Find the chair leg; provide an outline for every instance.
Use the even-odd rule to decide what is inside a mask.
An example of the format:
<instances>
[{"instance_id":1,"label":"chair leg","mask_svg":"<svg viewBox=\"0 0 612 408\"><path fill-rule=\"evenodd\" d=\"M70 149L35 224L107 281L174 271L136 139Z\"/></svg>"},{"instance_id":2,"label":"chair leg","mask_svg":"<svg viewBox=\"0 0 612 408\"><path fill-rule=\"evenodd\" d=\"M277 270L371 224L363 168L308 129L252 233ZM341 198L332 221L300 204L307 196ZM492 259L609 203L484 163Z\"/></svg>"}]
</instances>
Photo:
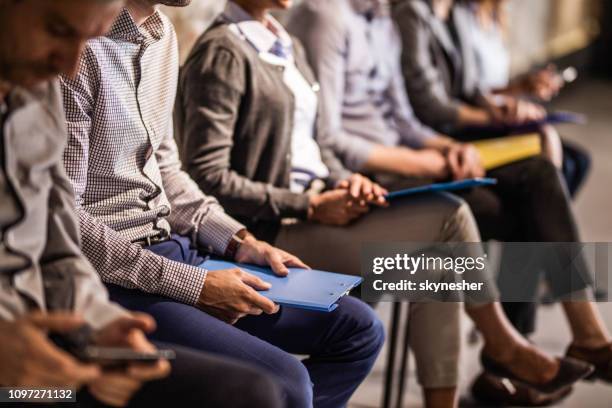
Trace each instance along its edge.
<instances>
[{"instance_id":1,"label":"chair leg","mask_svg":"<svg viewBox=\"0 0 612 408\"><path fill-rule=\"evenodd\" d=\"M385 376L382 408L391 408L394 380L394 375L398 332L400 319L401 319L401 302L394 302L393 305L390 322L391 326L388 345Z\"/></svg>"},{"instance_id":2,"label":"chair leg","mask_svg":"<svg viewBox=\"0 0 612 408\"><path fill-rule=\"evenodd\" d=\"M408 366L409 352L409 339L410 329L409 320L410 310L409 312L410 305L407 305L408 309L407 316L406 320L402 347L402 351L400 363L400 371L398 380L399 382L397 396L397 401L396 408L401 408L403 405L403 403Z\"/></svg>"}]
</instances>

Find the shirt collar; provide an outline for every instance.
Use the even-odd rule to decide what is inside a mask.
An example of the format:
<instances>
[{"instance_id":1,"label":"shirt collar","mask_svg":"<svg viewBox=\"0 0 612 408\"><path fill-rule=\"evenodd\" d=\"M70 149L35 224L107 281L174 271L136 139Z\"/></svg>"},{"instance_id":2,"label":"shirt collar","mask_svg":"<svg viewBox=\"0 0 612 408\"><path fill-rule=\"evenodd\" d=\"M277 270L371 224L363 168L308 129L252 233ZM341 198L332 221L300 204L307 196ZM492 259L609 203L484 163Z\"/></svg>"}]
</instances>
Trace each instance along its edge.
<instances>
[{"instance_id":1,"label":"shirt collar","mask_svg":"<svg viewBox=\"0 0 612 408\"><path fill-rule=\"evenodd\" d=\"M232 1L228 1L225 9L223 15L225 19L237 25L240 31L258 52L270 52L278 40L285 47L290 48L292 43L291 37L284 28L275 18L270 15L267 16L267 22L277 34L276 35L262 23L256 20L243 9Z\"/></svg>"},{"instance_id":2,"label":"shirt collar","mask_svg":"<svg viewBox=\"0 0 612 408\"><path fill-rule=\"evenodd\" d=\"M155 13L148 17L142 25L138 27L128 10L124 8L116 19L106 37L134 42L138 42L147 39L153 41L159 40L164 36L165 30L165 25L160 13L157 9Z\"/></svg>"},{"instance_id":3,"label":"shirt collar","mask_svg":"<svg viewBox=\"0 0 612 408\"><path fill-rule=\"evenodd\" d=\"M368 18L383 17L390 15L390 4L389 0L349 0L355 12L364 16Z\"/></svg>"}]
</instances>

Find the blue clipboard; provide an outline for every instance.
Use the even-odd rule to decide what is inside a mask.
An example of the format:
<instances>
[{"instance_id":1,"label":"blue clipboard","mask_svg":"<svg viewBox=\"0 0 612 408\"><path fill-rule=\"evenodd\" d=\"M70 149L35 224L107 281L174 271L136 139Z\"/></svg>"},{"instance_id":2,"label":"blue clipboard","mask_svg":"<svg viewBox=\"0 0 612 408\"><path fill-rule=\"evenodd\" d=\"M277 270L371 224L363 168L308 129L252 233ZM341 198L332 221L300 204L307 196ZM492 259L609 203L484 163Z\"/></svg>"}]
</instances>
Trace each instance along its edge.
<instances>
[{"instance_id":1,"label":"blue clipboard","mask_svg":"<svg viewBox=\"0 0 612 408\"><path fill-rule=\"evenodd\" d=\"M198 266L210 271L235 268L237 267L264 280L272 285L270 289L258 293L278 304L289 307L326 312L331 312L338 307L337 301L364 280L360 277L315 270L311 270L296 268L289 268L290 274L286 277L277 277L270 268L252 265L242 264L213 259L209 259Z\"/></svg>"},{"instance_id":2,"label":"blue clipboard","mask_svg":"<svg viewBox=\"0 0 612 408\"><path fill-rule=\"evenodd\" d=\"M397 191L389 193L385 198L389 201L399 198L413 195L438 192L444 192L462 190L482 186L488 186L497 184L497 179L491 178L475 178L452 182L431 184Z\"/></svg>"}]
</instances>

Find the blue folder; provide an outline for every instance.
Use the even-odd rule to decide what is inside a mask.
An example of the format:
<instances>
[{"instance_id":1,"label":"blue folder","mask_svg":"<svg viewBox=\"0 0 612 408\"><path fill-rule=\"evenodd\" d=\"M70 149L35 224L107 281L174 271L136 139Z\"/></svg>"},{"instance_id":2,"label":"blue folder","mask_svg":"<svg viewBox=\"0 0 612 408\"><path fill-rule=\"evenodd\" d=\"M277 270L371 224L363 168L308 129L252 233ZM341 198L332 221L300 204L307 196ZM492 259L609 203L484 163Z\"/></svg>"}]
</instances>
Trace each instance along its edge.
<instances>
[{"instance_id":1,"label":"blue folder","mask_svg":"<svg viewBox=\"0 0 612 408\"><path fill-rule=\"evenodd\" d=\"M399 198L414 195L427 193L463 190L475 187L484 186L488 186L497 184L497 179L491 178L475 178L452 182L431 184L397 191L389 193L385 198L389 201Z\"/></svg>"},{"instance_id":2,"label":"blue folder","mask_svg":"<svg viewBox=\"0 0 612 408\"><path fill-rule=\"evenodd\" d=\"M504 134L519 134L524 133L537 132L540 126L547 124L553 125L562 124L575 124L580 125L588 123L585 115L577 113L565 111L558 111L547 114L547 117L542 120L536 121L532 121L514 125L497 124L482 126L470 126L465 129L465 133L474 132L486 132L499 135Z\"/></svg>"},{"instance_id":3,"label":"blue folder","mask_svg":"<svg viewBox=\"0 0 612 408\"><path fill-rule=\"evenodd\" d=\"M209 259L199 266L210 271L226 269L239 268L273 285L270 289L259 293L276 303L284 306L326 312L330 312L336 309L338 300L361 283L363 279L359 277L316 270L311 270L295 268L289 268L290 274L286 277L277 277L269 267L265 267L236 263L213 259Z\"/></svg>"}]
</instances>

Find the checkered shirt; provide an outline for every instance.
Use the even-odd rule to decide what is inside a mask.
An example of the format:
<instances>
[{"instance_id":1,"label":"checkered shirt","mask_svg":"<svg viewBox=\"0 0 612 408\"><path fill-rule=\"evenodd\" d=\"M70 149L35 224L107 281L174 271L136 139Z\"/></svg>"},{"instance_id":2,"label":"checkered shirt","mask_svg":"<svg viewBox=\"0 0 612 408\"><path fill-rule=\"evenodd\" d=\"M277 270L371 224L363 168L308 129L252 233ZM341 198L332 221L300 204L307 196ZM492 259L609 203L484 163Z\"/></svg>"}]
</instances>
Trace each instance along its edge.
<instances>
[{"instance_id":1,"label":"checkered shirt","mask_svg":"<svg viewBox=\"0 0 612 408\"><path fill-rule=\"evenodd\" d=\"M83 250L106 282L167 296L184 303L196 304L204 283L206 271L155 255L134 242L154 236L175 233L190 237L194 245L222 255L232 236L244 227L226 214L214 198L205 196L182 169L173 135L172 113L176 92L178 72L178 50L175 32L168 18L157 11L138 28L128 11L124 9L107 35L90 41L81 58L79 72L76 78L61 78L69 136L69 142L64 154L65 167L74 187L83 238Z\"/></svg>"}]
</instances>

